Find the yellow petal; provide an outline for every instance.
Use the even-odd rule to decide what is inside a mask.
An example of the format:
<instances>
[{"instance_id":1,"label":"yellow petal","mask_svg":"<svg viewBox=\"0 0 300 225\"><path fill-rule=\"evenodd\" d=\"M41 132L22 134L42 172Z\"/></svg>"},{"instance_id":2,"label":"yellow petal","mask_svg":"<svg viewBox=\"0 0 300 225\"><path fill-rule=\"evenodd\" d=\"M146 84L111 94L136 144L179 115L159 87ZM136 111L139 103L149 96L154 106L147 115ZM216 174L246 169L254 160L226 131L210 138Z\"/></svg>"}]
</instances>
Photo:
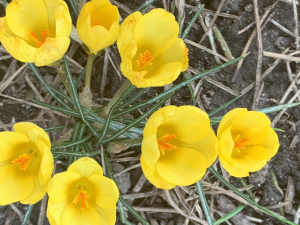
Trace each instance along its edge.
<instances>
[{"instance_id":1,"label":"yellow petal","mask_svg":"<svg viewBox=\"0 0 300 225\"><path fill-rule=\"evenodd\" d=\"M138 11L129 15L123 22L120 28L119 34L117 39L117 43L118 49L122 59L122 64L131 64L131 59L136 55L137 49L137 44L135 40L134 39L133 32L137 22L142 16L142 14ZM122 68L122 70L123 74L127 77L126 72L125 74Z\"/></svg>"},{"instance_id":2,"label":"yellow petal","mask_svg":"<svg viewBox=\"0 0 300 225\"><path fill-rule=\"evenodd\" d=\"M36 57L34 62L37 66L41 66L48 65L62 58L68 48L70 43L70 39L67 37L60 37L58 38L47 38L45 42L41 46L41 47L37 49L36 53Z\"/></svg>"},{"instance_id":3,"label":"yellow petal","mask_svg":"<svg viewBox=\"0 0 300 225\"><path fill-rule=\"evenodd\" d=\"M40 185L44 184L50 180L54 167L53 156L51 152L49 147L43 142L39 140L38 140L36 144L37 148L38 148L41 160L40 168L38 172L38 178Z\"/></svg>"},{"instance_id":4,"label":"yellow petal","mask_svg":"<svg viewBox=\"0 0 300 225\"><path fill-rule=\"evenodd\" d=\"M97 43L94 50L94 54L96 54L101 50L111 45L116 41L119 31L119 27L120 27L118 22L114 22L111 26L109 31L104 35L102 39L99 38L101 37L96 36L94 32L94 29L92 29L93 34L96 39L97 37L96 43ZM98 26L93 26L96 27L100 27Z\"/></svg>"},{"instance_id":5,"label":"yellow petal","mask_svg":"<svg viewBox=\"0 0 300 225\"><path fill-rule=\"evenodd\" d=\"M110 30L111 27L113 23L115 23L119 24L119 12L117 7L112 5L106 5L108 6L101 7L101 8L97 10L97 12L91 15L91 25L94 26L97 24L104 27L106 30Z\"/></svg>"},{"instance_id":6,"label":"yellow petal","mask_svg":"<svg viewBox=\"0 0 300 225\"><path fill-rule=\"evenodd\" d=\"M105 6L110 5L111 5L110 1L108 0L94 0L90 1L92 2L97 10Z\"/></svg>"},{"instance_id":7,"label":"yellow petal","mask_svg":"<svg viewBox=\"0 0 300 225\"><path fill-rule=\"evenodd\" d=\"M97 211L99 215L100 220L99 221L97 224L97 225L101 224L114 225L116 222L116 206L113 207L109 209L101 208L97 206L95 206L95 208Z\"/></svg>"},{"instance_id":8,"label":"yellow petal","mask_svg":"<svg viewBox=\"0 0 300 225\"><path fill-rule=\"evenodd\" d=\"M103 175L103 171L100 165L94 160L88 157L84 157L77 160L69 166L68 171L71 172L76 172L80 174L83 178L87 178L94 174L98 174Z\"/></svg>"},{"instance_id":9,"label":"yellow petal","mask_svg":"<svg viewBox=\"0 0 300 225\"><path fill-rule=\"evenodd\" d=\"M236 157L234 157L234 166L241 168L246 171L252 172L256 171L257 165L261 165L261 169L264 165L262 165L261 164L262 161L266 161L266 154L267 156L266 150L265 148L259 145L255 145L257 146L252 146L242 150L241 151L240 153L236 154Z\"/></svg>"},{"instance_id":10,"label":"yellow petal","mask_svg":"<svg viewBox=\"0 0 300 225\"><path fill-rule=\"evenodd\" d=\"M28 122L22 122L14 124L14 128L15 132L20 133L26 135L31 143L35 143L38 140L40 140L44 142L44 143L49 149L49 151L51 147L51 143L48 135L43 129L36 125L32 123Z\"/></svg>"},{"instance_id":11,"label":"yellow petal","mask_svg":"<svg viewBox=\"0 0 300 225\"><path fill-rule=\"evenodd\" d=\"M33 46L36 46L36 43L32 40L30 35L30 31L34 31L36 34L40 35L41 30L49 30L48 21L48 14L43 0L35 0L34 2L31 0L23 0L21 1L13 1L7 6L6 13L6 17L8 25L15 34Z\"/></svg>"},{"instance_id":12,"label":"yellow petal","mask_svg":"<svg viewBox=\"0 0 300 225\"><path fill-rule=\"evenodd\" d=\"M61 216L62 225L63 224L81 225L84 224L95 225L99 225L100 217L97 211L94 207L90 205L89 207L84 210L80 210L80 206L78 203L77 205L71 202L69 205L67 205Z\"/></svg>"},{"instance_id":13,"label":"yellow petal","mask_svg":"<svg viewBox=\"0 0 300 225\"><path fill-rule=\"evenodd\" d=\"M20 170L18 165L12 163L7 165L0 167L0 205L6 205L11 203L16 202L27 197L32 191L34 187L34 178L29 171L22 171Z\"/></svg>"},{"instance_id":14,"label":"yellow petal","mask_svg":"<svg viewBox=\"0 0 300 225\"><path fill-rule=\"evenodd\" d=\"M202 139L199 141L192 143L183 142L180 144L184 147L191 148L196 150L200 152L205 158L208 166L212 165L212 164L216 159L218 155L218 140L215 135L213 130L211 128L210 130L206 136Z\"/></svg>"},{"instance_id":15,"label":"yellow petal","mask_svg":"<svg viewBox=\"0 0 300 225\"><path fill-rule=\"evenodd\" d=\"M245 177L249 176L249 172L244 170L243 168L239 168L234 166L235 165L231 165L225 160L227 159L224 159L222 155L219 155L219 159L222 166L231 176L238 177Z\"/></svg>"},{"instance_id":16,"label":"yellow petal","mask_svg":"<svg viewBox=\"0 0 300 225\"><path fill-rule=\"evenodd\" d=\"M67 200L69 196L73 184L80 179L81 179L81 175L79 173L66 171L68 172L63 172L55 175L50 182L47 190L50 200L54 203L61 203Z\"/></svg>"},{"instance_id":17,"label":"yellow petal","mask_svg":"<svg viewBox=\"0 0 300 225\"><path fill-rule=\"evenodd\" d=\"M20 202L23 204L34 204L41 200L45 195L47 190L48 182L49 184L50 179L42 185L41 185L36 177L34 179L34 187L31 193L23 199L20 199Z\"/></svg>"},{"instance_id":18,"label":"yellow petal","mask_svg":"<svg viewBox=\"0 0 300 225\"><path fill-rule=\"evenodd\" d=\"M172 47L171 47L165 52L164 52L160 55L154 58L153 57L152 64L157 68L164 65L165 64L173 62L181 62L182 64L181 72L184 71L186 71L188 67L188 49L187 49L185 44L182 39L178 38L177 39L175 43L174 43Z\"/></svg>"},{"instance_id":19,"label":"yellow petal","mask_svg":"<svg viewBox=\"0 0 300 225\"><path fill-rule=\"evenodd\" d=\"M104 208L108 209L116 206L117 201L119 196L119 191L114 181L99 174L96 174L91 176L88 180L92 183L94 190L93 194L93 198L95 198L97 204L100 208Z\"/></svg>"},{"instance_id":20,"label":"yellow petal","mask_svg":"<svg viewBox=\"0 0 300 225\"><path fill-rule=\"evenodd\" d=\"M55 37L69 37L72 29L72 22L69 10L67 5L64 1L60 0L58 0L60 4L59 6L54 13L55 17L55 21L56 33ZM48 12L49 12L49 8L48 7ZM50 13L47 14L50 15L51 11ZM47 2L49 2L48 0ZM50 2L52 2L51 0Z\"/></svg>"},{"instance_id":21,"label":"yellow petal","mask_svg":"<svg viewBox=\"0 0 300 225\"><path fill-rule=\"evenodd\" d=\"M238 115L243 112L247 112L247 109L245 108L235 108L226 114L222 119L218 128L217 135L217 136L220 140L220 137L225 130L230 126L231 126L232 120Z\"/></svg>"},{"instance_id":22,"label":"yellow petal","mask_svg":"<svg viewBox=\"0 0 300 225\"><path fill-rule=\"evenodd\" d=\"M261 143L259 144L262 146L266 149L267 153L266 159L267 161L271 159L277 152L279 147L279 142L278 137L275 131L271 128L269 128L268 135L266 139Z\"/></svg>"},{"instance_id":23,"label":"yellow petal","mask_svg":"<svg viewBox=\"0 0 300 225\"><path fill-rule=\"evenodd\" d=\"M194 142L198 141L206 136L210 130L210 122L207 114L198 108L191 106L182 106L177 108L173 116L165 123L159 127L158 132L158 138L166 134L175 134L176 138L184 142Z\"/></svg>"},{"instance_id":24,"label":"yellow petal","mask_svg":"<svg viewBox=\"0 0 300 225\"><path fill-rule=\"evenodd\" d=\"M24 134L13 132L1 132L0 135L0 147L1 151L0 158L0 162L4 162L12 158L17 158L22 154L29 149L29 139Z\"/></svg>"},{"instance_id":25,"label":"yellow petal","mask_svg":"<svg viewBox=\"0 0 300 225\"><path fill-rule=\"evenodd\" d=\"M138 48L141 52L150 51L152 58L158 56L169 49L176 42L179 32L179 24L175 21L175 17L170 13L162 9L157 8L152 10L139 19L135 27L134 32L134 38L137 43Z\"/></svg>"},{"instance_id":26,"label":"yellow petal","mask_svg":"<svg viewBox=\"0 0 300 225\"><path fill-rule=\"evenodd\" d=\"M166 181L158 174L156 170L153 170L149 167L148 167L143 158L142 156L140 160L141 163L141 167L143 171L144 174L150 183L151 183L156 187L162 189L168 190L174 188L176 185L170 183Z\"/></svg>"},{"instance_id":27,"label":"yellow petal","mask_svg":"<svg viewBox=\"0 0 300 225\"><path fill-rule=\"evenodd\" d=\"M147 135L147 136L143 138L141 152L142 150L142 155L145 160L145 163L153 170L155 170L155 165L157 162L160 156L160 151L158 147L157 138L156 134L151 134L153 135Z\"/></svg>"},{"instance_id":28,"label":"yellow petal","mask_svg":"<svg viewBox=\"0 0 300 225\"><path fill-rule=\"evenodd\" d=\"M196 178L200 180L205 173L207 166L207 164L204 156L196 150L182 147L175 148L177 149L172 149L170 153L164 157L160 157L156 165L157 172L163 179L170 183L178 185L191 185Z\"/></svg>"},{"instance_id":29,"label":"yellow petal","mask_svg":"<svg viewBox=\"0 0 300 225\"><path fill-rule=\"evenodd\" d=\"M243 138L249 138L250 142L251 145L255 145L260 143L264 140L266 139L271 122L265 114L260 112L250 111L248 112L244 112L236 116L232 121L232 126L231 130L232 136L233 138L239 135Z\"/></svg>"},{"instance_id":30,"label":"yellow petal","mask_svg":"<svg viewBox=\"0 0 300 225\"><path fill-rule=\"evenodd\" d=\"M50 199L48 200L47 211L47 217L51 225L58 225L62 224L61 216L65 209L70 203L67 201L66 201L59 203L54 202Z\"/></svg>"},{"instance_id":31,"label":"yellow petal","mask_svg":"<svg viewBox=\"0 0 300 225\"><path fill-rule=\"evenodd\" d=\"M232 154L234 146L234 142L231 135L231 126L224 130L220 137L219 142L219 147L220 155L221 155L225 158L228 163L233 164L234 162L234 160L232 158Z\"/></svg>"}]
</instances>

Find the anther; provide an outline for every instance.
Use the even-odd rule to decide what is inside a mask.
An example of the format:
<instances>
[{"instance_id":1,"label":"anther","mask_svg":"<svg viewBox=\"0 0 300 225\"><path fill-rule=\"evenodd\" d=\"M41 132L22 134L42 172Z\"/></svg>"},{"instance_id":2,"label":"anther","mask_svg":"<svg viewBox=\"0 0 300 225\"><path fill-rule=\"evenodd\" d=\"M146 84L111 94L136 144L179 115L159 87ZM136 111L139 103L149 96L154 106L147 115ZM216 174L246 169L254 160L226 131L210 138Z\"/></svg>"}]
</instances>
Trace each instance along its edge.
<instances>
[{"instance_id":1,"label":"anther","mask_svg":"<svg viewBox=\"0 0 300 225\"><path fill-rule=\"evenodd\" d=\"M168 135L170 134L167 134L163 136L158 139L158 143L160 151L161 151L162 155L165 155L165 151L166 147L170 152L172 149L173 148L177 148L176 146L169 143L167 142L169 141L177 137L176 136L175 134ZM163 140L165 141L162 141Z\"/></svg>"},{"instance_id":2,"label":"anther","mask_svg":"<svg viewBox=\"0 0 300 225\"><path fill-rule=\"evenodd\" d=\"M19 158L14 160L13 162L12 160L12 163L17 164L21 163L20 168L20 170L26 170L28 167L32 159L33 158L31 154L24 154L21 156L19 156Z\"/></svg>"},{"instance_id":3,"label":"anther","mask_svg":"<svg viewBox=\"0 0 300 225\"><path fill-rule=\"evenodd\" d=\"M48 36L48 32L44 29L42 30L41 31L41 35L42 33L43 41L34 31L30 31L30 35L32 40L35 42L36 42L38 48L39 47L46 41L46 40Z\"/></svg>"},{"instance_id":4,"label":"anther","mask_svg":"<svg viewBox=\"0 0 300 225\"><path fill-rule=\"evenodd\" d=\"M153 58L154 57L150 56L150 52L148 51L147 50L144 54L144 56L141 52L140 55L139 60L137 60L137 64L136 67L138 71L141 71L144 67L149 66L153 65L152 64L151 62Z\"/></svg>"},{"instance_id":5,"label":"anther","mask_svg":"<svg viewBox=\"0 0 300 225\"><path fill-rule=\"evenodd\" d=\"M89 204L88 203L87 198L91 197L85 193L87 193L88 192L84 190L83 187L80 187L79 193L77 195L74 199L73 202L75 204L77 204L79 200L82 200L81 210L84 210L85 208L89 208Z\"/></svg>"}]
</instances>

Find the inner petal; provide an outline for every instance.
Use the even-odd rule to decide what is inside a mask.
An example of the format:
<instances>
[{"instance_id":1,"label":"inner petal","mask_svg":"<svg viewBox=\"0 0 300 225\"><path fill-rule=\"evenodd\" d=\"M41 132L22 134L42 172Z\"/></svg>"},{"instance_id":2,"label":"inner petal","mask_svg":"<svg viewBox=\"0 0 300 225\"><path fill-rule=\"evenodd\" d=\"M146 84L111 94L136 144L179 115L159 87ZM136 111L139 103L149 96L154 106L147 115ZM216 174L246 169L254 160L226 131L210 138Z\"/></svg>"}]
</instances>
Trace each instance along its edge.
<instances>
[{"instance_id":1,"label":"inner petal","mask_svg":"<svg viewBox=\"0 0 300 225\"><path fill-rule=\"evenodd\" d=\"M108 30L110 30L111 25L115 22L119 22L119 16L117 7L112 5L107 5L107 6L100 8L95 14L91 16L91 25L94 26L99 25L104 27Z\"/></svg>"}]
</instances>

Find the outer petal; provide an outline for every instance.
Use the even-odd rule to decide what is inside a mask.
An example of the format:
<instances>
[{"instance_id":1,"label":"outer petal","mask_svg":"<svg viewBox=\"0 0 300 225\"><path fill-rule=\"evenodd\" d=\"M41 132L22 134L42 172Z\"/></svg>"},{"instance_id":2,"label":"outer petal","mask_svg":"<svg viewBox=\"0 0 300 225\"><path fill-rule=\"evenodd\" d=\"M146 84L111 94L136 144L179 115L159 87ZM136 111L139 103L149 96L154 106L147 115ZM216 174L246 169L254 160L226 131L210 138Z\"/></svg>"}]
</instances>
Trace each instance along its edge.
<instances>
[{"instance_id":1,"label":"outer petal","mask_svg":"<svg viewBox=\"0 0 300 225\"><path fill-rule=\"evenodd\" d=\"M279 147L279 142L278 137L274 130L271 128L269 128L269 132L267 138L261 143L259 144L262 146L266 149L267 153L266 161L267 159L267 161L271 159L277 152Z\"/></svg>"},{"instance_id":2,"label":"outer petal","mask_svg":"<svg viewBox=\"0 0 300 225\"><path fill-rule=\"evenodd\" d=\"M227 162L232 165L234 162L234 160L232 158L232 154L234 146L234 142L231 135L231 126L230 126L222 133L220 138L219 141L219 147L220 155L222 155Z\"/></svg>"},{"instance_id":3,"label":"outer petal","mask_svg":"<svg viewBox=\"0 0 300 225\"><path fill-rule=\"evenodd\" d=\"M157 172L163 179L170 183L178 185L191 185L192 182L187 184L187 182L194 181L195 178L200 179L199 175L204 175L207 167L207 164L205 158L202 154L197 151L193 149L180 147L171 150L171 152L164 157L160 157L156 165Z\"/></svg>"},{"instance_id":4,"label":"outer petal","mask_svg":"<svg viewBox=\"0 0 300 225\"><path fill-rule=\"evenodd\" d=\"M44 142L44 143L49 149L49 151L51 147L51 143L48 135L43 129L36 125L32 123L28 122L22 122L14 124L14 128L15 132L20 133L26 135L31 143L35 143L38 140L40 140Z\"/></svg>"},{"instance_id":5,"label":"outer petal","mask_svg":"<svg viewBox=\"0 0 300 225\"><path fill-rule=\"evenodd\" d=\"M108 5L99 9L98 9L96 13L91 15L91 24L93 27L95 23L96 23L102 26L107 30L111 30L110 29L113 23L115 23L119 24L119 12L117 7L112 5Z\"/></svg>"},{"instance_id":6,"label":"outer petal","mask_svg":"<svg viewBox=\"0 0 300 225\"><path fill-rule=\"evenodd\" d=\"M38 178L40 185L44 184L50 180L54 167L53 156L51 152L49 147L43 142L39 140L38 140L36 144L38 150L41 158L41 162L39 171L38 172Z\"/></svg>"},{"instance_id":7,"label":"outer petal","mask_svg":"<svg viewBox=\"0 0 300 225\"><path fill-rule=\"evenodd\" d=\"M67 5L64 1L60 0L58 0L60 4L58 8L57 8L55 12L56 32L56 38L59 37L69 37L70 34L72 29L72 22L69 10ZM50 2L52 2L51 0ZM49 0L48 1L49 3ZM49 12L49 9L48 10Z\"/></svg>"},{"instance_id":8,"label":"outer petal","mask_svg":"<svg viewBox=\"0 0 300 225\"><path fill-rule=\"evenodd\" d=\"M6 205L11 203L16 202L27 197L32 191L34 188L34 178L30 172L26 171L20 171L19 166L11 163L5 166L0 167L0 205Z\"/></svg>"},{"instance_id":9,"label":"outer petal","mask_svg":"<svg viewBox=\"0 0 300 225\"><path fill-rule=\"evenodd\" d=\"M20 202L23 204L34 204L41 200L45 195L47 190L48 182L49 184L50 179L42 185L41 185L36 177L34 179L34 187L31 193L23 199L20 199Z\"/></svg>"},{"instance_id":10,"label":"outer petal","mask_svg":"<svg viewBox=\"0 0 300 225\"><path fill-rule=\"evenodd\" d=\"M239 168L229 164L223 157L222 155L219 155L219 159L222 166L231 176L238 177L245 177L249 176L249 172L244 170L243 168Z\"/></svg>"},{"instance_id":11,"label":"outer petal","mask_svg":"<svg viewBox=\"0 0 300 225\"><path fill-rule=\"evenodd\" d=\"M111 5L110 1L108 0L94 0L90 1L92 2L97 10L105 6L110 5Z\"/></svg>"},{"instance_id":12,"label":"outer petal","mask_svg":"<svg viewBox=\"0 0 300 225\"><path fill-rule=\"evenodd\" d=\"M119 191L114 181L105 177L104 176L99 174L96 174L91 176L88 180L93 184L93 187L95 191L93 194L94 199L95 198L97 205L101 208L105 208L107 209L115 207L119 196Z\"/></svg>"},{"instance_id":13,"label":"outer petal","mask_svg":"<svg viewBox=\"0 0 300 225\"><path fill-rule=\"evenodd\" d=\"M47 38L45 43L42 44L40 48L37 49L36 53L36 57L34 62L37 66L41 66L48 65L62 58L68 48L70 43L70 39L67 37L59 37L57 38Z\"/></svg>"},{"instance_id":14,"label":"outer petal","mask_svg":"<svg viewBox=\"0 0 300 225\"><path fill-rule=\"evenodd\" d=\"M116 222L116 206L110 209L106 209L102 208L96 206L95 208L97 211L99 215L100 220L99 221L97 224L104 225L114 225Z\"/></svg>"},{"instance_id":15,"label":"outer petal","mask_svg":"<svg viewBox=\"0 0 300 225\"><path fill-rule=\"evenodd\" d=\"M153 9L152 11L144 15L137 23L134 30L134 39L136 40L138 48L141 52L150 51L152 57L156 58L155 57L165 52L172 46L173 46L177 39L179 32L179 24L175 21L175 17L170 13L162 9Z\"/></svg>"},{"instance_id":16,"label":"outer petal","mask_svg":"<svg viewBox=\"0 0 300 225\"><path fill-rule=\"evenodd\" d=\"M29 149L29 141L28 137L23 134L14 132L1 132L0 135L0 163L6 161L10 159L13 160L12 157L18 158L18 156Z\"/></svg>"},{"instance_id":17,"label":"outer petal","mask_svg":"<svg viewBox=\"0 0 300 225\"><path fill-rule=\"evenodd\" d=\"M69 203L70 202L66 201L59 203L52 202L50 198L48 201L47 210L47 218L48 218L51 225L60 225L62 224L62 220L61 218L63 213L65 209L69 204Z\"/></svg>"},{"instance_id":18,"label":"outer petal","mask_svg":"<svg viewBox=\"0 0 300 225\"><path fill-rule=\"evenodd\" d=\"M147 136L143 138L142 145L142 155L145 160L145 163L148 164L146 165L152 169L150 170L155 170L155 166L160 156L160 151L158 147L157 138L156 134L150 134L152 135L147 135Z\"/></svg>"},{"instance_id":19,"label":"outer petal","mask_svg":"<svg viewBox=\"0 0 300 225\"><path fill-rule=\"evenodd\" d=\"M247 112L247 109L245 108L235 108L226 114L222 119L218 128L217 135L217 136L219 139L221 135L230 125L231 127L232 120L238 115L243 112Z\"/></svg>"},{"instance_id":20,"label":"outer petal","mask_svg":"<svg viewBox=\"0 0 300 225\"><path fill-rule=\"evenodd\" d=\"M131 64L131 60L135 55L137 51L137 44L133 36L133 32L138 20L142 18L142 14L138 11L129 15L123 22L120 28L119 34L117 39L117 43L118 49L122 59L122 64ZM125 77L126 76L127 78L127 73L124 72L124 67L122 70L122 66L121 64L121 69Z\"/></svg>"},{"instance_id":21,"label":"outer petal","mask_svg":"<svg viewBox=\"0 0 300 225\"><path fill-rule=\"evenodd\" d=\"M144 174L149 181L151 183L158 188L164 189L167 190L174 188L177 185L173 184L172 184L166 181L158 174L156 170L151 170L150 167L148 167L144 160L142 156L141 157L140 161L141 163L141 167L143 171Z\"/></svg>"},{"instance_id":22,"label":"outer petal","mask_svg":"<svg viewBox=\"0 0 300 225\"><path fill-rule=\"evenodd\" d=\"M83 157L72 163L68 169L68 172L76 172L80 174L83 178L88 178L92 175L97 174L103 175L103 171L100 165L94 160L88 157Z\"/></svg>"}]
</instances>

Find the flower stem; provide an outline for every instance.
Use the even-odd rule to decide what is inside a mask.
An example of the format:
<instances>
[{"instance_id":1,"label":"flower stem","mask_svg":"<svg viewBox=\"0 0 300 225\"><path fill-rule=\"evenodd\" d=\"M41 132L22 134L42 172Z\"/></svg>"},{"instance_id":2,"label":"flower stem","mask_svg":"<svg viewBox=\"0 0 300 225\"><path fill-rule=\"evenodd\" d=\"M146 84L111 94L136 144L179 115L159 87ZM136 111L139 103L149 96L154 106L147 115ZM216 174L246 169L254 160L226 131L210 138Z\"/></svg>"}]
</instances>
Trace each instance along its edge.
<instances>
[{"instance_id":1,"label":"flower stem","mask_svg":"<svg viewBox=\"0 0 300 225\"><path fill-rule=\"evenodd\" d=\"M70 95L73 100L74 98L74 96L69 82L68 81L65 71L60 63L60 61L58 61L56 62L52 65L56 68L57 72L59 75L63 84L65 87L69 95Z\"/></svg>"},{"instance_id":2,"label":"flower stem","mask_svg":"<svg viewBox=\"0 0 300 225\"><path fill-rule=\"evenodd\" d=\"M132 85L130 81L127 79L122 85L115 95L114 95L112 99L109 103L103 110L101 114L101 117L106 118L109 112L112 107L124 94L131 86Z\"/></svg>"},{"instance_id":3,"label":"flower stem","mask_svg":"<svg viewBox=\"0 0 300 225\"><path fill-rule=\"evenodd\" d=\"M92 71L93 64L94 58L94 54L88 54L88 56L86 68L85 83L85 87L89 87L90 88L91 79Z\"/></svg>"}]
</instances>

